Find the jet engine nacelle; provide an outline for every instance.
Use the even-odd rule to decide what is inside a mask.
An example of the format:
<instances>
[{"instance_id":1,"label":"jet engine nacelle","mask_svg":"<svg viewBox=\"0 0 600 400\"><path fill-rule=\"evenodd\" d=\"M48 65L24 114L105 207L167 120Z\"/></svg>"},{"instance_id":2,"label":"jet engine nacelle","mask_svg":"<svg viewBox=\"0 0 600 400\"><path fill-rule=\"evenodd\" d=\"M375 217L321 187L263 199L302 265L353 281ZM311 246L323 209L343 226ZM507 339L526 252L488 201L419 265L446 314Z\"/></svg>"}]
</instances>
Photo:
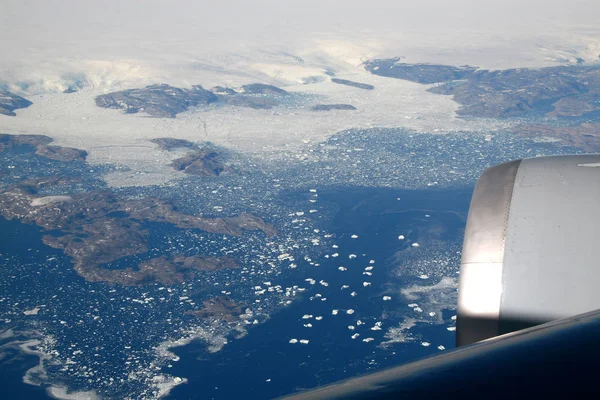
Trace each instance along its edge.
<instances>
[{"instance_id":1,"label":"jet engine nacelle","mask_svg":"<svg viewBox=\"0 0 600 400\"><path fill-rule=\"evenodd\" d=\"M600 308L600 155L576 155L572 156L543 157L514 161L489 168L479 179L472 198L464 239L458 294L457 345L460 346L546 322L579 314Z\"/></svg>"}]
</instances>

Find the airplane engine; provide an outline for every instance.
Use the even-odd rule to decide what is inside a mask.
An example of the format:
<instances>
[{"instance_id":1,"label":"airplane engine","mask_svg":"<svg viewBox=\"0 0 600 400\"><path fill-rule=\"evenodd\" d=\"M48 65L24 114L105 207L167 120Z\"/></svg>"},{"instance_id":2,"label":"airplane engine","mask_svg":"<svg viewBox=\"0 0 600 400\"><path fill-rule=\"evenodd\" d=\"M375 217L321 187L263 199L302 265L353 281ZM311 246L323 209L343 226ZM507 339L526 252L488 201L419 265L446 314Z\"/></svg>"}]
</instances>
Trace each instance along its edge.
<instances>
[{"instance_id":1,"label":"airplane engine","mask_svg":"<svg viewBox=\"0 0 600 400\"><path fill-rule=\"evenodd\" d=\"M576 155L571 156L541 157L514 161L491 167L480 177L473 195L465 231L460 271L457 322L457 347L550 321L600 309L600 155Z\"/></svg>"}]
</instances>

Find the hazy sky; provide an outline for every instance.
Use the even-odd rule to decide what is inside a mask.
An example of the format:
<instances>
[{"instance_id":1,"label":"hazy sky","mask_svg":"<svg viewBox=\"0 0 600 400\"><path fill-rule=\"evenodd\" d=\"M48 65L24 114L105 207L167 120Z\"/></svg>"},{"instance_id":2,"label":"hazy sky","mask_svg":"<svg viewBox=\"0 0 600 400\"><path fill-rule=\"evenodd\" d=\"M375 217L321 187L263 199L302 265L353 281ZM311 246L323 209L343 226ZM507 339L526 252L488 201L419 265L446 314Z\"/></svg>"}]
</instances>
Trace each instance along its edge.
<instances>
[{"instance_id":1,"label":"hazy sky","mask_svg":"<svg viewBox=\"0 0 600 400\"><path fill-rule=\"evenodd\" d=\"M327 57L353 56L346 53L350 47L362 57L379 56L407 56L408 61L423 62L466 63L491 68L546 65L574 53L590 61L600 55L599 0L452 0L255 0L251 1L233 0L208 1L202 0L104 0L100 1L2 0L0 4L0 81L28 79L26 75L36 75L36 80L45 74L79 73L93 63L126 61L139 63L140 68L162 69L200 58L204 60L230 53L250 57L251 50L276 48L303 55L316 51L325 51ZM342 47L315 45L324 41L344 42Z\"/></svg>"},{"instance_id":2,"label":"hazy sky","mask_svg":"<svg viewBox=\"0 0 600 400\"><path fill-rule=\"evenodd\" d=\"M284 38L293 39L308 34L353 30L360 31L367 30L375 33L416 31L427 34L465 32L512 34L531 34L596 25L600 7L598 0L506 0L498 1L476 0L368 0L254 0L250 1L236 0L205 1L201 0L105 0L101 1L3 0L0 5L0 25L3 37L21 45L26 45L55 40L79 41L83 39L124 39L129 41L207 39L231 38L251 40Z\"/></svg>"}]
</instances>

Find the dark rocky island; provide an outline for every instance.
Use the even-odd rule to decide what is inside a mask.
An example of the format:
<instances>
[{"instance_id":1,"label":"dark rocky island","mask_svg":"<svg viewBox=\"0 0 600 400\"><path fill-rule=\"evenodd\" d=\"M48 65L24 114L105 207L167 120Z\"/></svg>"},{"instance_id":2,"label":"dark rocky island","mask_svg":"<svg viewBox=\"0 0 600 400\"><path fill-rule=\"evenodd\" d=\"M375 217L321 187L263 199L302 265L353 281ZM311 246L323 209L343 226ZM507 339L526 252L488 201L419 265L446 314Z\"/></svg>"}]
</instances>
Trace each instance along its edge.
<instances>
[{"instance_id":1,"label":"dark rocky island","mask_svg":"<svg viewBox=\"0 0 600 400\"><path fill-rule=\"evenodd\" d=\"M156 144L162 149L169 151L176 149L180 149L187 148L187 149L196 148L197 146L196 144L187 140L182 139L170 138L157 138L149 141Z\"/></svg>"},{"instance_id":2,"label":"dark rocky island","mask_svg":"<svg viewBox=\"0 0 600 400\"><path fill-rule=\"evenodd\" d=\"M365 63L365 68L370 72L377 75L407 80L420 83L441 83L427 90L433 93L453 96L454 100L462 106L457 112L461 116L498 118L511 117L543 116L556 117L570 117L581 116L600 109L600 66L563 66L534 69L519 68L493 71L481 70L468 66L461 67L427 64L409 64L399 63L397 59L375 60Z\"/></svg>"},{"instance_id":3,"label":"dark rocky island","mask_svg":"<svg viewBox=\"0 0 600 400\"><path fill-rule=\"evenodd\" d=\"M342 110L356 110L356 107L353 106L348 104L318 104L320 105L316 105L311 108L312 111L323 111Z\"/></svg>"},{"instance_id":4,"label":"dark rocky island","mask_svg":"<svg viewBox=\"0 0 600 400\"><path fill-rule=\"evenodd\" d=\"M584 123L580 125L559 127L561 126L535 125L531 124L527 125L520 125L511 129L514 133L522 137L527 137L542 140L552 140L562 145L580 149L589 152L595 153L600 152L600 123Z\"/></svg>"},{"instance_id":5,"label":"dark rocky island","mask_svg":"<svg viewBox=\"0 0 600 400\"><path fill-rule=\"evenodd\" d=\"M32 102L24 98L14 94L6 91L0 90L0 115L12 116L16 116L14 110L19 109L26 108L33 104Z\"/></svg>"},{"instance_id":6,"label":"dark rocky island","mask_svg":"<svg viewBox=\"0 0 600 400\"><path fill-rule=\"evenodd\" d=\"M233 106L247 107L257 109L269 109L279 104L275 98L288 95L286 91L275 86L258 83L244 85L237 91L230 88L219 86L213 87L210 91L204 89L199 85L194 86L190 89L183 89L164 84L157 84L138 89L132 89L109 93L96 97L96 104L102 108L119 109L131 114L144 112L154 117L175 118L177 114L187 111L191 107L205 106L214 103Z\"/></svg>"},{"instance_id":7,"label":"dark rocky island","mask_svg":"<svg viewBox=\"0 0 600 400\"><path fill-rule=\"evenodd\" d=\"M250 94L262 94L283 95L288 95L288 92L272 85L257 83L248 84L241 87L243 93Z\"/></svg>"},{"instance_id":8,"label":"dark rocky island","mask_svg":"<svg viewBox=\"0 0 600 400\"><path fill-rule=\"evenodd\" d=\"M172 162L171 165L174 169L189 174L205 176L217 176L226 170L225 160L223 158L219 153L209 148L200 148L182 157L177 159Z\"/></svg>"},{"instance_id":9,"label":"dark rocky island","mask_svg":"<svg viewBox=\"0 0 600 400\"><path fill-rule=\"evenodd\" d=\"M87 268L87 273L86 280L97 282L117 282L126 286L135 286L147 284L158 283L165 285L170 285L179 284L194 278L196 272L211 272L226 269L239 268L239 264L234 260L228 257L176 256L161 256L140 262L137 268L111 269L96 267Z\"/></svg>"},{"instance_id":10,"label":"dark rocky island","mask_svg":"<svg viewBox=\"0 0 600 400\"><path fill-rule=\"evenodd\" d=\"M0 133L0 151L8 150L14 147L24 145L28 145L34 147L47 145L53 141L50 137L42 135L16 135L6 134Z\"/></svg>"},{"instance_id":11,"label":"dark rocky island","mask_svg":"<svg viewBox=\"0 0 600 400\"><path fill-rule=\"evenodd\" d=\"M331 78L331 81L337 84L339 84L357 88L365 90L373 90L374 86L367 84L344 79L335 78Z\"/></svg>"},{"instance_id":12,"label":"dark rocky island","mask_svg":"<svg viewBox=\"0 0 600 400\"><path fill-rule=\"evenodd\" d=\"M223 150L209 142L198 144L186 140L167 138L157 138L150 141L157 144L160 148L169 151L177 149L187 149L191 150L184 156L176 159L169 165L174 169L189 174L204 176L218 176L223 172L228 170L225 157L223 154Z\"/></svg>"},{"instance_id":13,"label":"dark rocky island","mask_svg":"<svg viewBox=\"0 0 600 400\"><path fill-rule=\"evenodd\" d=\"M445 82L467 78L477 69L469 66L458 67L445 65L431 64L416 64L400 63L400 58L393 58L391 59L379 59L366 62L364 66L367 71L375 75L406 80L423 84L429 84Z\"/></svg>"},{"instance_id":14,"label":"dark rocky island","mask_svg":"<svg viewBox=\"0 0 600 400\"><path fill-rule=\"evenodd\" d=\"M200 86L193 86L192 89L183 89L164 84L156 84L140 89L132 89L115 92L96 97L96 104L101 107L124 110L127 113L137 113L142 111L152 116L157 117L175 118L177 114L185 111L189 108L195 106L207 105L217 101L217 96L213 93L204 89Z\"/></svg>"},{"instance_id":15,"label":"dark rocky island","mask_svg":"<svg viewBox=\"0 0 600 400\"><path fill-rule=\"evenodd\" d=\"M20 135L0 134L0 152L17 146L26 145L31 146L35 148L35 154L50 159L67 162L70 161L84 161L88 153L82 150L68 147L49 145L53 140L50 137L42 135Z\"/></svg>"},{"instance_id":16,"label":"dark rocky island","mask_svg":"<svg viewBox=\"0 0 600 400\"><path fill-rule=\"evenodd\" d=\"M271 85L256 83L244 85L236 91L232 89L219 86L212 88L211 91L219 94L219 102L231 106L244 107L256 109L270 109L280 104L278 97L289 95L287 91Z\"/></svg>"},{"instance_id":17,"label":"dark rocky island","mask_svg":"<svg viewBox=\"0 0 600 400\"><path fill-rule=\"evenodd\" d=\"M55 160L67 162L77 160L81 161L85 160L87 156L87 152L83 150L73 148L58 146L49 145L47 146L37 146L35 154L44 157Z\"/></svg>"},{"instance_id":18,"label":"dark rocky island","mask_svg":"<svg viewBox=\"0 0 600 400\"><path fill-rule=\"evenodd\" d=\"M237 107L243 107L255 109L270 109L278 105L280 103L274 99L270 97L253 95L247 95L237 94L234 96L223 96L220 98L220 102L227 105Z\"/></svg>"},{"instance_id":19,"label":"dark rocky island","mask_svg":"<svg viewBox=\"0 0 600 400\"><path fill-rule=\"evenodd\" d=\"M476 71L463 81L451 82L429 89L433 93L452 95L454 100L462 105L457 114L466 116L489 117L520 117L552 113L558 105L558 115L565 116L572 116L581 115L582 110L588 109L593 110L598 108L593 104L600 101L600 67L573 67L553 67L537 69L513 69L497 71ZM567 105L575 101L578 106L575 110ZM567 103L560 99L569 98Z\"/></svg>"},{"instance_id":20,"label":"dark rocky island","mask_svg":"<svg viewBox=\"0 0 600 400\"><path fill-rule=\"evenodd\" d=\"M237 263L231 258L175 255L136 262L138 267L121 269L108 269L101 266L125 257L142 255L148 251L147 243L149 232L141 225L146 221L162 222L186 229L198 229L206 232L237 236L245 231L258 230L269 236L276 235L275 227L250 214L219 218L208 218L184 214L175 209L171 204L157 198L145 198L141 200L130 200L105 191L49 196L40 196L37 191L48 185L54 185L61 178L43 178L24 182L0 191L0 215L9 220L14 219L27 224L35 224L48 234L43 235L43 242L49 246L59 249L71 257L76 271L86 280L96 282L108 282L126 285L138 285L159 282L165 284L179 283L191 277L196 271L213 271L226 268L237 268Z\"/></svg>"},{"instance_id":21,"label":"dark rocky island","mask_svg":"<svg viewBox=\"0 0 600 400\"><path fill-rule=\"evenodd\" d=\"M200 310L191 312L189 313L201 318L209 318L221 320L228 322L235 322L244 312L244 306L231 300L231 299L225 296L218 296L203 302L203 306Z\"/></svg>"}]
</instances>

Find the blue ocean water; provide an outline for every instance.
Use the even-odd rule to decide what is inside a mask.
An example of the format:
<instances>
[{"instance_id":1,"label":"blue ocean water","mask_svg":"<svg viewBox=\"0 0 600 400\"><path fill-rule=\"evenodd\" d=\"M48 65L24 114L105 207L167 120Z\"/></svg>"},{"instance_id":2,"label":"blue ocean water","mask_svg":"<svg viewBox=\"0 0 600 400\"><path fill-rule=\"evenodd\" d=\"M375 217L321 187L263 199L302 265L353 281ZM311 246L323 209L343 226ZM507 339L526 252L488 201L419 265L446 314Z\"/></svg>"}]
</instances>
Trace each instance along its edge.
<instances>
[{"instance_id":1,"label":"blue ocean water","mask_svg":"<svg viewBox=\"0 0 600 400\"><path fill-rule=\"evenodd\" d=\"M298 301L274 315L264 324L251 328L247 336L229 342L220 352L212 354L207 351L206 346L197 342L173 350L181 359L164 371L188 379L188 383L174 388L169 399L227 399L246 398L267 399L314 387L367 372L411 361L438 352L437 346L442 345L447 349L454 347L454 334L437 325L418 325L412 333L421 334L436 345L425 347L418 342L403 343L384 348L376 346L382 341L385 329L378 331L362 330L359 339L351 339L353 332L347 328L360 320L370 327L376 319L372 317L385 314L387 309L396 307L396 311L408 310L404 301L399 298L383 303L381 299L382 290L391 278L382 270L390 258L409 244L398 240L398 234L410 232L411 241L419 241L420 226L428 224L432 218L446 225L448 236L461 235L471 195L472 189L449 191L403 191L379 189L336 189L332 190L319 190L319 202L333 202L339 207L330 231L335 234L340 257L319 260L321 265L311 271L309 267L304 268L305 277L328 282L328 287L314 286ZM359 287L366 278L362 273L363 267L374 259L374 275L368 278L372 285L355 298L348 296L348 291L340 290L341 286ZM309 319L314 327L305 329L303 315L322 316L322 320ZM293 338L310 340L306 345L288 343ZM341 274L337 268L341 263L349 270ZM322 301L314 296L319 291L328 300ZM356 255L354 259L340 258L349 252ZM344 311L351 307L356 311L351 316ZM361 342L366 335L373 338L372 342ZM332 308L341 310L337 316L332 316ZM294 278L290 277L286 285L294 285Z\"/></svg>"},{"instance_id":2,"label":"blue ocean water","mask_svg":"<svg viewBox=\"0 0 600 400\"><path fill-rule=\"evenodd\" d=\"M327 230L333 235L332 242L337 246L317 260L318 268L298 259L298 269L289 273L279 285L307 287L306 291L290 305L275 313L264 323L253 326L245 337L231 340L219 353L209 353L205 345L197 341L173 351L181 358L164 369L165 373L186 378L189 382L174 388L169 398L179 399L206 398L227 399L245 397L261 399L274 397L417 359L438 352L438 344L450 349L454 344L454 335L442 325L420 324L411 329L412 334L433 343L425 348L419 340L397 344L384 348L379 346L389 325L383 314L395 321L410 310L398 292L389 302L382 302L382 294L389 293L390 273L398 254L410 247L410 243L426 240L431 224L445 227L437 236L442 241L461 236L472 189L409 191L382 189L346 188L324 189L318 190L320 204L327 204L336 210ZM61 253L42 244L40 231L37 227L0 219L0 255L13 258L10 265L31 264L54 257L65 258ZM1 386L0 397L9 398L20 396L30 399L49 398L42 388L22 383L23 374L37 363L37 357L32 355L6 358L0 365ZM31 274L44 274L43 279L30 279L27 267L17 270L10 290L47 290L65 281L80 282L66 262L61 269L29 268ZM395 278L395 286L414 284L415 278ZM320 320L311 317L312 328L305 328L303 315L322 316ZM372 277L362 273L367 265L374 266ZM369 329L378 321L383 322L383 329L375 331ZM293 338L309 340L309 344L289 343ZM358 287L359 296L352 297L349 292ZM400 233L408 236L406 241L397 240ZM317 281L314 286L305 282L309 278ZM288 193L291 199L297 198L299 193ZM345 273L337 269L342 265L348 269ZM361 335L358 339L350 338L355 332ZM340 310L338 315L332 316L332 309ZM362 342L367 336L374 339L369 342ZM356 331L348 330L349 325L356 326ZM349 290L341 290L342 285L350 286ZM365 324L361 327L355 325L358 320ZM362 287L367 279L372 285ZM428 251L424 244L419 251Z\"/></svg>"},{"instance_id":3,"label":"blue ocean water","mask_svg":"<svg viewBox=\"0 0 600 400\"><path fill-rule=\"evenodd\" d=\"M28 370L39 364L39 356L24 354L16 349L10 349L2 352L2 358L0 358L0 398L5 399L21 398L34 400L50 398L44 388L23 383L23 377ZM43 245L39 228L31 225L22 224L17 221L8 221L0 216L0 258L5 259L10 255L20 255L21 262L26 262L31 259L30 254L34 253L41 258L51 254L55 251ZM0 341L0 345L9 340L13 340L15 338L8 338ZM23 289L22 285L16 284L14 290Z\"/></svg>"}]
</instances>

